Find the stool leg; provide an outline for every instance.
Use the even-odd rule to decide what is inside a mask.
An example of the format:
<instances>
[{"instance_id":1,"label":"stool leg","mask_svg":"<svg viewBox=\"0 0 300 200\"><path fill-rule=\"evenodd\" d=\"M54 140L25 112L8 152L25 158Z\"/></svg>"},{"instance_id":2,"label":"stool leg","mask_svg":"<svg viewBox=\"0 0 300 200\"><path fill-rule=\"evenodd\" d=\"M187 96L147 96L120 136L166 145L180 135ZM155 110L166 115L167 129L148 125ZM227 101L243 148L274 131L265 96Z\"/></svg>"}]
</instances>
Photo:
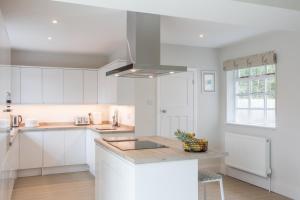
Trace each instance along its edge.
<instances>
[{"instance_id":1,"label":"stool leg","mask_svg":"<svg viewBox=\"0 0 300 200\"><path fill-rule=\"evenodd\" d=\"M203 187L203 199L206 200L206 184L204 182Z\"/></svg>"},{"instance_id":2,"label":"stool leg","mask_svg":"<svg viewBox=\"0 0 300 200\"><path fill-rule=\"evenodd\" d=\"M223 181L221 178L219 182L220 183L220 187L221 199L224 200L225 200L224 193Z\"/></svg>"}]
</instances>

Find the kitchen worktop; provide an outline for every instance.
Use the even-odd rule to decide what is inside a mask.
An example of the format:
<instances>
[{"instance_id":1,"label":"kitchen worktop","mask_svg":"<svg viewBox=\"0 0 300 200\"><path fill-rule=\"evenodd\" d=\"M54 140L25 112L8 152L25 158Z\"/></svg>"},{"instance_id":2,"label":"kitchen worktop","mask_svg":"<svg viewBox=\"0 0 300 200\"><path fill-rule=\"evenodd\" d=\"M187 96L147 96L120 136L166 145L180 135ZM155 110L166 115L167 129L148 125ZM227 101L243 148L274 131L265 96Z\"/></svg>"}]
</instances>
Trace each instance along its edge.
<instances>
[{"instance_id":1,"label":"kitchen worktop","mask_svg":"<svg viewBox=\"0 0 300 200\"><path fill-rule=\"evenodd\" d=\"M141 164L172 161L187 160L192 160L196 159L199 160L215 158L220 158L226 156L226 153L222 153L214 151L209 150L203 153L195 153L185 152L180 141L162 137L158 136L149 136L147 137L138 137L137 139L141 141L146 141L144 140L155 142L166 146L170 148L166 148L150 149L136 150L122 151L117 148L112 146L101 138L96 138L95 140L96 144L100 145L107 150L112 152L125 159L135 164Z\"/></svg>"},{"instance_id":2,"label":"kitchen worktop","mask_svg":"<svg viewBox=\"0 0 300 200\"><path fill-rule=\"evenodd\" d=\"M134 127L132 126L128 126L122 125L113 129L111 124L95 125L82 125L78 126L71 122L55 122L47 123L43 122L45 123L39 123L41 124L37 127L27 127L21 126L17 128L18 130L22 132L27 131L34 131L47 130L66 129L90 129L96 132L103 133L103 134L108 133L133 133L134 131ZM96 128L105 129L103 130L99 130Z\"/></svg>"}]
</instances>

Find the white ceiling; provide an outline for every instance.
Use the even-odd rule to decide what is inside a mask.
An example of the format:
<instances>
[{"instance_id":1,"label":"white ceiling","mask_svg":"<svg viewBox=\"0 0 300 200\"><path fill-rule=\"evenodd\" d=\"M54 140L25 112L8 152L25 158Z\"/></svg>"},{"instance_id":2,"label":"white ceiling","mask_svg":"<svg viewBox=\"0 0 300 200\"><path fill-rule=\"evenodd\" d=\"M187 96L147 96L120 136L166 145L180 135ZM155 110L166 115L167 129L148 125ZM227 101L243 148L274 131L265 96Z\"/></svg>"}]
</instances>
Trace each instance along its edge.
<instances>
[{"instance_id":1,"label":"white ceiling","mask_svg":"<svg viewBox=\"0 0 300 200\"><path fill-rule=\"evenodd\" d=\"M126 36L126 11L64 3L47 0L1 0L0 5L7 27L11 43L13 48L40 51L46 51L75 53L98 54L109 55L112 53L124 43ZM192 19L162 16L161 25L161 37L162 43L209 47L219 47L272 30L268 27L256 26L252 24L246 27L236 23L229 23L213 22L205 20L196 20ZM83 2L108 2L101 0L86 0ZM60 22L55 25L51 23L51 19L56 19ZM204 34L205 38L199 38L199 34ZM51 41L47 40L48 35L53 38ZM155 8L158 3L154 3L151 8ZM117 0L110 0L109 2L115 2ZM218 14L218 9L216 9L215 14ZM170 6L170 10L175 7ZM166 2L169 0L159 1ZM152 0L155 2L159 0Z\"/></svg>"}]
</instances>

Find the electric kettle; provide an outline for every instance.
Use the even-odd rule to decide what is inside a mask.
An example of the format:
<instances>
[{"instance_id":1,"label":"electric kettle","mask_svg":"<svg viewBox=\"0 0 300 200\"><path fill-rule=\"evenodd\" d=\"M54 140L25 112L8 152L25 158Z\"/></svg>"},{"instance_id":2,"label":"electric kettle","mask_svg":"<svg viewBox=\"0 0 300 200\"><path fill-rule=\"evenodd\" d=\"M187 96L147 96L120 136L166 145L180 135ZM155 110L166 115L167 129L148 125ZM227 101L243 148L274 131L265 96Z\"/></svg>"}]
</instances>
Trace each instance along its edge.
<instances>
[{"instance_id":1,"label":"electric kettle","mask_svg":"<svg viewBox=\"0 0 300 200\"><path fill-rule=\"evenodd\" d=\"M12 127L19 127L21 125L22 121L22 116L20 115L12 115L12 119L11 117L12 121Z\"/></svg>"}]
</instances>

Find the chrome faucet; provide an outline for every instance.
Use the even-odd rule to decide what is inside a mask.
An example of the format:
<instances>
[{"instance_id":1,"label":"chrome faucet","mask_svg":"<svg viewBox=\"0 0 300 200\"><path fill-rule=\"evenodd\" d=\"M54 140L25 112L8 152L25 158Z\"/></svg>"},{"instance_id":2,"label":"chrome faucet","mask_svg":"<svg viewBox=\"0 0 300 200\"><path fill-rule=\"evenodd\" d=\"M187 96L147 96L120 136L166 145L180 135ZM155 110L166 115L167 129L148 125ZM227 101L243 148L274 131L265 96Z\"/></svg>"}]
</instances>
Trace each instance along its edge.
<instances>
[{"instance_id":1,"label":"chrome faucet","mask_svg":"<svg viewBox=\"0 0 300 200\"><path fill-rule=\"evenodd\" d=\"M113 117L111 118L113 118L113 122L112 125L114 127L118 127L119 125L119 121L118 110L115 110L114 113Z\"/></svg>"}]
</instances>

